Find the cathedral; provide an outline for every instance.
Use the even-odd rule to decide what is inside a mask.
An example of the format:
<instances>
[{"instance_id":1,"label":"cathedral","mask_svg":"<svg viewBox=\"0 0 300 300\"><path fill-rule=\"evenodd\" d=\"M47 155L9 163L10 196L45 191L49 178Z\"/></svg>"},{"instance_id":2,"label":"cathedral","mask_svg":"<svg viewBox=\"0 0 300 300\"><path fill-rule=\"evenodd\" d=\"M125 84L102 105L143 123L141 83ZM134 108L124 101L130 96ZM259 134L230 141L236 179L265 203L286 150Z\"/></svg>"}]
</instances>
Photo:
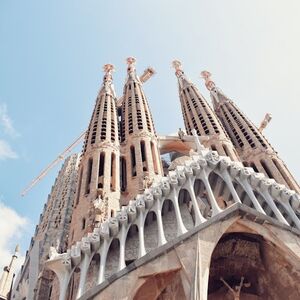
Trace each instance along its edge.
<instances>
[{"instance_id":1,"label":"cathedral","mask_svg":"<svg viewBox=\"0 0 300 300\"><path fill-rule=\"evenodd\" d=\"M300 188L293 176L262 132L268 120L258 128L222 90L216 85L208 71L203 71L201 75L210 94L211 104L206 100L197 87L184 72L180 61L174 60L173 64L185 129L180 129L176 135L164 136L157 133L147 97L142 86L155 72L151 67L138 76L135 57L128 57L127 62L127 75L121 98L116 96L113 83L113 65L105 64L103 81L98 94L86 134L81 155L73 154L64 163L52 188L26 255L25 261L11 291L10 299L19 300L71 300L76 299L111 300L143 300L270 299L300 299Z\"/></svg>"}]
</instances>

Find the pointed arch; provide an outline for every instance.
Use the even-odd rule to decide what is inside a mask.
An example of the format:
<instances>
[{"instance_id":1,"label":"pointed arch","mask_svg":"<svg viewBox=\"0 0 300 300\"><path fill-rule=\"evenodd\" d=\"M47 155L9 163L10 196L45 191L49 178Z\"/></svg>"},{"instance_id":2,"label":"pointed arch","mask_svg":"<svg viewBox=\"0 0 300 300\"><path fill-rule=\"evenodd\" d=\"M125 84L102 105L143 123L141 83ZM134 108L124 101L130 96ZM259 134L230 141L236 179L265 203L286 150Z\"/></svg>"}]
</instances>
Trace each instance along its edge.
<instances>
[{"instance_id":1,"label":"pointed arch","mask_svg":"<svg viewBox=\"0 0 300 300\"><path fill-rule=\"evenodd\" d=\"M87 291L93 287L96 286L97 282L97 277L99 272L100 264L100 255L99 253L95 253L92 257L90 261L89 268L88 268L86 280L84 288L84 292Z\"/></svg>"},{"instance_id":2,"label":"pointed arch","mask_svg":"<svg viewBox=\"0 0 300 300\"><path fill-rule=\"evenodd\" d=\"M189 193L186 189L182 188L179 193L178 198L178 199L180 210L181 217L183 221L185 228L188 230L192 229L195 225L195 214L191 198Z\"/></svg>"},{"instance_id":3,"label":"pointed arch","mask_svg":"<svg viewBox=\"0 0 300 300\"><path fill-rule=\"evenodd\" d=\"M105 279L109 278L110 276L118 271L119 264L120 248L120 243L119 239L115 238L111 241L107 254L108 253L105 266Z\"/></svg>"},{"instance_id":4,"label":"pointed arch","mask_svg":"<svg viewBox=\"0 0 300 300\"><path fill-rule=\"evenodd\" d=\"M157 248L158 242L158 226L156 213L153 211L149 211L145 219L144 228L144 236L148 238L145 239L145 247L147 253L153 249Z\"/></svg>"},{"instance_id":5,"label":"pointed arch","mask_svg":"<svg viewBox=\"0 0 300 300\"><path fill-rule=\"evenodd\" d=\"M177 227L176 216L174 206L171 200L170 199L166 199L163 203L162 210L162 218L164 233L165 237L167 241L170 241L176 238L177 234Z\"/></svg>"},{"instance_id":6,"label":"pointed arch","mask_svg":"<svg viewBox=\"0 0 300 300\"><path fill-rule=\"evenodd\" d=\"M196 179L194 183L194 190L195 194L199 209L203 217L206 218L206 219L211 217L212 215L212 208L206 191L205 186L202 180L200 179Z\"/></svg>"},{"instance_id":7,"label":"pointed arch","mask_svg":"<svg viewBox=\"0 0 300 300\"><path fill-rule=\"evenodd\" d=\"M126 266L133 262L135 260L139 257L139 240L138 227L136 224L132 224L128 230L125 245L125 262Z\"/></svg>"}]
</instances>

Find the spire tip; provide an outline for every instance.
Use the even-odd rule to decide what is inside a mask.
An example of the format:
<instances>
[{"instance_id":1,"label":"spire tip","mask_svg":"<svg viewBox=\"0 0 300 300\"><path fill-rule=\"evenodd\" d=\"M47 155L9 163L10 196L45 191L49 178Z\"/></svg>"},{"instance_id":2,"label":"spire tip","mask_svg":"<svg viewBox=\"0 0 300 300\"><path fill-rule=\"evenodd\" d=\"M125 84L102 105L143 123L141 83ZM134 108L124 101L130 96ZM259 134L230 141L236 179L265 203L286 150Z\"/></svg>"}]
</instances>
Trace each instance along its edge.
<instances>
[{"instance_id":1,"label":"spire tip","mask_svg":"<svg viewBox=\"0 0 300 300\"><path fill-rule=\"evenodd\" d=\"M130 67L130 65L134 65L136 63L136 59L133 57L128 57L126 60L127 63Z\"/></svg>"},{"instance_id":2,"label":"spire tip","mask_svg":"<svg viewBox=\"0 0 300 300\"><path fill-rule=\"evenodd\" d=\"M113 72L114 72L115 68L114 69L114 65L110 64L105 64L103 67L103 71L107 74Z\"/></svg>"},{"instance_id":3,"label":"spire tip","mask_svg":"<svg viewBox=\"0 0 300 300\"><path fill-rule=\"evenodd\" d=\"M206 70L201 72L201 77L205 80L205 84L208 90L211 91L214 86L215 88L215 83L213 82L211 78L212 74L208 71L207 72Z\"/></svg>"},{"instance_id":4,"label":"spire tip","mask_svg":"<svg viewBox=\"0 0 300 300\"><path fill-rule=\"evenodd\" d=\"M175 69L176 71L180 71L181 69L182 63L178 60L174 60L172 63L172 65Z\"/></svg>"}]
</instances>

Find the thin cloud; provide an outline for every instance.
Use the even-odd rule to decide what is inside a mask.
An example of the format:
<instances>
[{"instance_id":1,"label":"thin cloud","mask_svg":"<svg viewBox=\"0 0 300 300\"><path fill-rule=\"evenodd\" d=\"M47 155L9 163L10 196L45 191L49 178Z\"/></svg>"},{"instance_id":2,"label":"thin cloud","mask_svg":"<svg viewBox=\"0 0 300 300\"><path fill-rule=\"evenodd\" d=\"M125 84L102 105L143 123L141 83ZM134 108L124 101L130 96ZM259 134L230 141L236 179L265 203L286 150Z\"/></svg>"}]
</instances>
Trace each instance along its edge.
<instances>
[{"instance_id":1,"label":"thin cloud","mask_svg":"<svg viewBox=\"0 0 300 300\"><path fill-rule=\"evenodd\" d=\"M19 158L18 157L17 153L13 151L10 145L4 140L0 140L0 160L13 159Z\"/></svg>"},{"instance_id":2,"label":"thin cloud","mask_svg":"<svg viewBox=\"0 0 300 300\"><path fill-rule=\"evenodd\" d=\"M1 230L0 241L0 267L2 271L3 267L9 264L11 257L14 252L14 249L18 241L22 236L25 232L25 227L26 229L29 223L27 219L18 214L15 210L7 206L2 202L0 202L0 226ZM20 266L24 260L24 256L19 256L18 260L17 260L15 272Z\"/></svg>"},{"instance_id":3,"label":"thin cloud","mask_svg":"<svg viewBox=\"0 0 300 300\"><path fill-rule=\"evenodd\" d=\"M0 124L3 129L5 133L11 137L15 137L19 136L19 134L14 127L12 119L9 117L7 109L7 105L5 103L1 103L3 104L0 104Z\"/></svg>"}]
</instances>

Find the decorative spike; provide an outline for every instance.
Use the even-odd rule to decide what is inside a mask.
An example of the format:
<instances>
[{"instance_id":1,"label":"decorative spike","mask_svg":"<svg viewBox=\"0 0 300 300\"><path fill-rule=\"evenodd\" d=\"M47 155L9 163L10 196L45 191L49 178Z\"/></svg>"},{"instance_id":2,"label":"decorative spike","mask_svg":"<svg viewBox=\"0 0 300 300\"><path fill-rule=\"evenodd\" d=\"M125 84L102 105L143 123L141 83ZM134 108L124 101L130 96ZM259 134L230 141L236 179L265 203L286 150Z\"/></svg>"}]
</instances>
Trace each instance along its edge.
<instances>
[{"instance_id":1,"label":"decorative spike","mask_svg":"<svg viewBox=\"0 0 300 300\"><path fill-rule=\"evenodd\" d=\"M208 71L202 71L201 73L201 77L205 80L205 84L208 90L210 91L215 87L215 83L212 81L211 76L212 74Z\"/></svg>"}]
</instances>

